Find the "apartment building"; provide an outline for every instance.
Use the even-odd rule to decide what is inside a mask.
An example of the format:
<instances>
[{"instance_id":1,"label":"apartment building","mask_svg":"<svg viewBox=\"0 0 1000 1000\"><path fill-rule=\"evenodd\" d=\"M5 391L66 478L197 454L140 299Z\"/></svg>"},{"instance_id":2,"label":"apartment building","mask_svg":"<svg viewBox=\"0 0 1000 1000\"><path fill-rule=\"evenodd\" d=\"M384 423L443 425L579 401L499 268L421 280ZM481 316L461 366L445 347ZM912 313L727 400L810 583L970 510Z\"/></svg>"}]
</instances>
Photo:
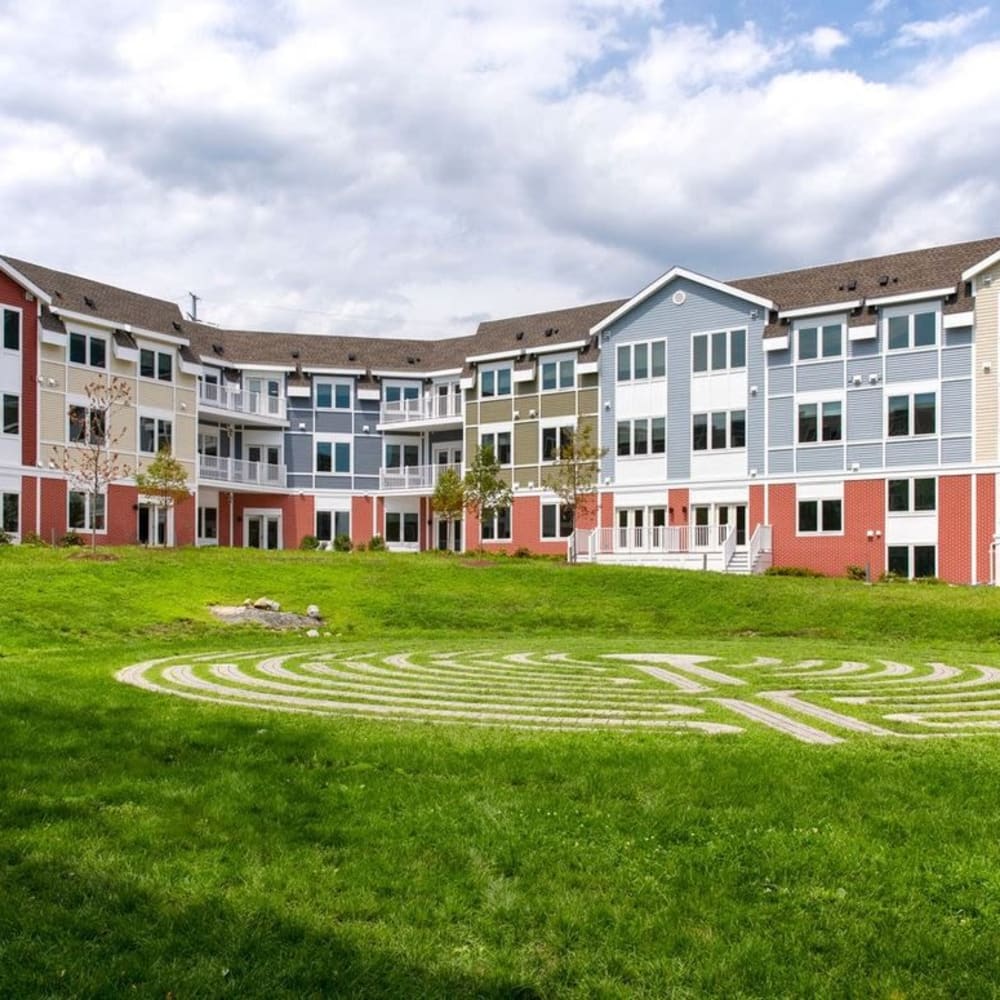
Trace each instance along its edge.
<instances>
[{"instance_id":1,"label":"apartment building","mask_svg":"<svg viewBox=\"0 0 1000 1000\"><path fill-rule=\"evenodd\" d=\"M997 295L1000 237L725 282L675 266L631 298L483 323L469 336L429 341L238 331L190 322L174 303L0 256L2 434L0 438L0 511L3 529L16 539L31 531L48 540L96 525L100 542L294 548L307 533L328 541L345 534L359 545L379 534L393 550L519 548L592 560L742 572L789 564L841 575L849 565L964 583L993 583L1000 530ZM131 390L117 447L132 470L141 469L166 444L188 470L191 496L168 512L141 494L128 476L95 502L65 481L60 456L87 430L86 385L116 375ZM485 521L437 518L430 498L443 468L459 470L485 445L491 447L513 491L512 506ZM604 449L594 506L574 519L545 484L562 444L585 423Z\"/></svg>"}]
</instances>

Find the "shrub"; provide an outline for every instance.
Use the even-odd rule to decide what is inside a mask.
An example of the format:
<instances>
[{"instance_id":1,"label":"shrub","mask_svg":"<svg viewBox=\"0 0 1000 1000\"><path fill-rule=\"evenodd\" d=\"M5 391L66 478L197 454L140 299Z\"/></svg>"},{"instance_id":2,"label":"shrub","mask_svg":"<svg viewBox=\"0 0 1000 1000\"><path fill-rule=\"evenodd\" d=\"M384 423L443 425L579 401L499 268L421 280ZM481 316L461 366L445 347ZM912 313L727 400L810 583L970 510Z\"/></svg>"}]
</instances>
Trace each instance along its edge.
<instances>
[{"instance_id":1,"label":"shrub","mask_svg":"<svg viewBox=\"0 0 1000 1000\"><path fill-rule=\"evenodd\" d=\"M333 549L338 552L348 552L352 551L352 543L349 535L344 534L340 534L335 537L333 544Z\"/></svg>"},{"instance_id":2,"label":"shrub","mask_svg":"<svg viewBox=\"0 0 1000 1000\"><path fill-rule=\"evenodd\" d=\"M70 530L59 539L57 543L59 547L81 547L85 545L85 541L83 537L74 530Z\"/></svg>"},{"instance_id":3,"label":"shrub","mask_svg":"<svg viewBox=\"0 0 1000 1000\"><path fill-rule=\"evenodd\" d=\"M368 544L368 551L375 552L386 550L386 544L382 536L378 535L374 535L370 540Z\"/></svg>"},{"instance_id":4,"label":"shrub","mask_svg":"<svg viewBox=\"0 0 1000 1000\"><path fill-rule=\"evenodd\" d=\"M316 550L320 544L319 539L314 535L305 535L301 540L299 546L299 550Z\"/></svg>"},{"instance_id":5,"label":"shrub","mask_svg":"<svg viewBox=\"0 0 1000 1000\"><path fill-rule=\"evenodd\" d=\"M849 580L863 581L867 580L867 574L866 567L854 564L846 566L846 575Z\"/></svg>"},{"instance_id":6,"label":"shrub","mask_svg":"<svg viewBox=\"0 0 1000 1000\"><path fill-rule=\"evenodd\" d=\"M12 544L13 540L11 535L4 531L0 529L0 546Z\"/></svg>"},{"instance_id":7,"label":"shrub","mask_svg":"<svg viewBox=\"0 0 1000 1000\"><path fill-rule=\"evenodd\" d=\"M765 575L773 576L792 577L801 577L816 578L824 576L824 574L805 567L787 566L773 566L765 570Z\"/></svg>"},{"instance_id":8,"label":"shrub","mask_svg":"<svg viewBox=\"0 0 1000 1000\"><path fill-rule=\"evenodd\" d=\"M533 558L533 553L528 547L522 546L517 548L513 554L514 558L524 559Z\"/></svg>"},{"instance_id":9,"label":"shrub","mask_svg":"<svg viewBox=\"0 0 1000 1000\"><path fill-rule=\"evenodd\" d=\"M935 576L928 576L924 577L916 577L913 581L914 583L931 585L945 585L947 581Z\"/></svg>"},{"instance_id":10,"label":"shrub","mask_svg":"<svg viewBox=\"0 0 1000 1000\"><path fill-rule=\"evenodd\" d=\"M880 582L889 583L899 581L905 579L893 571L884 571L879 578Z\"/></svg>"},{"instance_id":11,"label":"shrub","mask_svg":"<svg viewBox=\"0 0 1000 1000\"><path fill-rule=\"evenodd\" d=\"M28 532L22 536L21 543L23 545L44 547L47 544L43 538L36 532Z\"/></svg>"}]
</instances>

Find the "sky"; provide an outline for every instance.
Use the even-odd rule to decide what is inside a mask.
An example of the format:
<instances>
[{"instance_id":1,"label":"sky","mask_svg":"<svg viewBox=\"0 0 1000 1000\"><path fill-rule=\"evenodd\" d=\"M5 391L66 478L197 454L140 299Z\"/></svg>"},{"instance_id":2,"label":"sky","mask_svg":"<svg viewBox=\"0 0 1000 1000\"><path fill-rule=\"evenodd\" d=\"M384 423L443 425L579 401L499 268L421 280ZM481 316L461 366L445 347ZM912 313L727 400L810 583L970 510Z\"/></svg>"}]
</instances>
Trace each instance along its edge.
<instances>
[{"instance_id":1,"label":"sky","mask_svg":"<svg viewBox=\"0 0 1000 1000\"><path fill-rule=\"evenodd\" d=\"M337 0L0 0L0 253L176 301L187 311L194 291L200 318L235 328L431 338L473 333L478 321L630 296L675 264L721 280L1000 234L1000 17L989 4L890 0L780 3L634 0L444 0L345 2Z\"/></svg>"}]
</instances>

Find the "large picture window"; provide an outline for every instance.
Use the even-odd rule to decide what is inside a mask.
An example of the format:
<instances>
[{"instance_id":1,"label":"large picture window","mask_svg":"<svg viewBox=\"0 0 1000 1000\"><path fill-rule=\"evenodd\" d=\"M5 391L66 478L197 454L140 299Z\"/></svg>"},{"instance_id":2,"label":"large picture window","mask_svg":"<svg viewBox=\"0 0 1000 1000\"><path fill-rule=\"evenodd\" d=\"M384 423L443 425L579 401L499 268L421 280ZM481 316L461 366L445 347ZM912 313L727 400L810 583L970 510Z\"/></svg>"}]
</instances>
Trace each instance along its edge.
<instances>
[{"instance_id":1,"label":"large picture window","mask_svg":"<svg viewBox=\"0 0 1000 1000\"><path fill-rule=\"evenodd\" d=\"M69 361L74 364L104 369L107 365L107 344L105 338L101 335L73 332L69 333Z\"/></svg>"},{"instance_id":2,"label":"large picture window","mask_svg":"<svg viewBox=\"0 0 1000 1000\"><path fill-rule=\"evenodd\" d=\"M798 410L799 443L836 442L842 440L842 404L839 400L829 402L800 404Z\"/></svg>"},{"instance_id":3,"label":"large picture window","mask_svg":"<svg viewBox=\"0 0 1000 1000\"><path fill-rule=\"evenodd\" d=\"M932 392L922 392L905 395L889 396L887 408L887 433L889 437L927 435L936 433L936 394Z\"/></svg>"},{"instance_id":4,"label":"large picture window","mask_svg":"<svg viewBox=\"0 0 1000 1000\"><path fill-rule=\"evenodd\" d=\"M889 572L908 579L932 577L936 576L936 545L889 545L887 553L887 568Z\"/></svg>"},{"instance_id":5,"label":"large picture window","mask_svg":"<svg viewBox=\"0 0 1000 1000\"><path fill-rule=\"evenodd\" d=\"M692 447L694 451L741 449L746 447L746 414L744 410L718 411L710 413L694 414L692 420Z\"/></svg>"},{"instance_id":6,"label":"large picture window","mask_svg":"<svg viewBox=\"0 0 1000 1000\"><path fill-rule=\"evenodd\" d=\"M489 432L481 434L480 443L481 449L490 449L497 464L502 465L511 465L511 432L507 431Z\"/></svg>"},{"instance_id":7,"label":"large picture window","mask_svg":"<svg viewBox=\"0 0 1000 1000\"><path fill-rule=\"evenodd\" d=\"M843 501L839 499L824 499L820 500L799 500L797 524L799 534L838 534L843 532Z\"/></svg>"},{"instance_id":8,"label":"large picture window","mask_svg":"<svg viewBox=\"0 0 1000 1000\"><path fill-rule=\"evenodd\" d=\"M887 489L888 511L892 513L909 512L931 512L936 510L936 478L916 478L914 479L897 479L889 480Z\"/></svg>"},{"instance_id":9,"label":"large picture window","mask_svg":"<svg viewBox=\"0 0 1000 1000\"><path fill-rule=\"evenodd\" d=\"M694 334L692 341L692 372L699 374L736 369L746 368L746 329L737 329L710 333Z\"/></svg>"},{"instance_id":10,"label":"large picture window","mask_svg":"<svg viewBox=\"0 0 1000 1000\"><path fill-rule=\"evenodd\" d=\"M509 396L511 392L512 380L512 368L508 366L485 368L480 371L480 393L483 398Z\"/></svg>"},{"instance_id":11,"label":"large picture window","mask_svg":"<svg viewBox=\"0 0 1000 1000\"><path fill-rule=\"evenodd\" d=\"M798 355L799 361L840 357L843 352L843 326L840 322L821 325L802 325L797 328Z\"/></svg>"},{"instance_id":12,"label":"large picture window","mask_svg":"<svg viewBox=\"0 0 1000 1000\"><path fill-rule=\"evenodd\" d=\"M935 346L937 340L937 311L930 310L902 315L890 316L885 321L886 340L888 351Z\"/></svg>"},{"instance_id":13,"label":"large picture window","mask_svg":"<svg viewBox=\"0 0 1000 1000\"><path fill-rule=\"evenodd\" d=\"M509 541L511 537L511 512L509 507L502 507L491 516L483 518L481 522L482 532L482 540L487 541Z\"/></svg>"}]
</instances>

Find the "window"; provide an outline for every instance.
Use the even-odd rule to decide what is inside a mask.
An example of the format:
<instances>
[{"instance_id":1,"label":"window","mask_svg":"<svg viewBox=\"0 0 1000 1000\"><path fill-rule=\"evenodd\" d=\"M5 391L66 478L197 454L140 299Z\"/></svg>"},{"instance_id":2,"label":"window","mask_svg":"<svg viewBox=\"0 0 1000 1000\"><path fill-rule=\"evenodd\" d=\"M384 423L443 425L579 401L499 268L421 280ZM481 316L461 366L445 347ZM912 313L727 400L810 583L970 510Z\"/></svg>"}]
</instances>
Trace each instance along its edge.
<instances>
[{"instance_id":1,"label":"window","mask_svg":"<svg viewBox=\"0 0 1000 1000\"><path fill-rule=\"evenodd\" d=\"M316 538L322 541L332 541L342 535L350 537L350 511L316 511Z\"/></svg>"},{"instance_id":2,"label":"window","mask_svg":"<svg viewBox=\"0 0 1000 1000\"><path fill-rule=\"evenodd\" d=\"M347 382L317 382L315 388L315 406L319 409L351 409L351 384Z\"/></svg>"},{"instance_id":3,"label":"window","mask_svg":"<svg viewBox=\"0 0 1000 1000\"><path fill-rule=\"evenodd\" d=\"M842 404L839 400L830 402L799 404L798 426L800 443L829 442L841 441L842 435Z\"/></svg>"},{"instance_id":4,"label":"window","mask_svg":"<svg viewBox=\"0 0 1000 1000\"><path fill-rule=\"evenodd\" d=\"M345 441L320 440L316 442L316 473L323 473L350 474L351 447L349 442Z\"/></svg>"},{"instance_id":5,"label":"window","mask_svg":"<svg viewBox=\"0 0 1000 1000\"><path fill-rule=\"evenodd\" d=\"M482 369L480 375L481 397L507 396L511 395L512 370L510 366Z\"/></svg>"},{"instance_id":6,"label":"window","mask_svg":"<svg viewBox=\"0 0 1000 1000\"><path fill-rule=\"evenodd\" d=\"M830 358L842 356L843 350L843 327L841 323L818 326L802 326L797 329L798 351L799 360L813 360L819 358Z\"/></svg>"},{"instance_id":7,"label":"window","mask_svg":"<svg viewBox=\"0 0 1000 1000\"><path fill-rule=\"evenodd\" d=\"M6 308L2 310L3 316L3 350L15 352L20 350L20 329L21 315L19 311Z\"/></svg>"},{"instance_id":8,"label":"window","mask_svg":"<svg viewBox=\"0 0 1000 1000\"><path fill-rule=\"evenodd\" d=\"M573 438L573 426L555 426L551 427L542 427L541 431L542 439L542 462L550 462L558 460L562 457L563 450L571 446Z\"/></svg>"},{"instance_id":9,"label":"window","mask_svg":"<svg viewBox=\"0 0 1000 1000\"><path fill-rule=\"evenodd\" d=\"M889 572L905 578L911 578L932 577L936 575L936 545L908 545L894 546L890 545L888 549L887 568Z\"/></svg>"},{"instance_id":10,"label":"window","mask_svg":"<svg viewBox=\"0 0 1000 1000\"><path fill-rule=\"evenodd\" d=\"M19 396L6 393L2 395L2 433L8 435L19 435Z\"/></svg>"},{"instance_id":11,"label":"window","mask_svg":"<svg viewBox=\"0 0 1000 1000\"><path fill-rule=\"evenodd\" d=\"M746 417L744 409L734 411L720 411L704 414L694 414L692 425L692 449L696 451L731 449L741 449L746 447Z\"/></svg>"},{"instance_id":12,"label":"window","mask_svg":"<svg viewBox=\"0 0 1000 1000\"><path fill-rule=\"evenodd\" d=\"M617 422L617 455L622 456L643 456L649 454L665 454L665 417L643 418Z\"/></svg>"},{"instance_id":13,"label":"window","mask_svg":"<svg viewBox=\"0 0 1000 1000\"><path fill-rule=\"evenodd\" d=\"M106 340L100 335L72 332L69 335L69 361L74 364L85 365L102 369L106 367Z\"/></svg>"},{"instance_id":14,"label":"window","mask_svg":"<svg viewBox=\"0 0 1000 1000\"><path fill-rule=\"evenodd\" d=\"M69 416L68 439L71 443L77 443L93 445L102 445L105 441L105 413L100 410L91 410L81 405L71 405L68 412Z\"/></svg>"},{"instance_id":15,"label":"window","mask_svg":"<svg viewBox=\"0 0 1000 1000\"><path fill-rule=\"evenodd\" d=\"M385 468L390 469L408 468L417 467L420 463L420 453L419 446L415 444L407 444L385 443Z\"/></svg>"},{"instance_id":16,"label":"window","mask_svg":"<svg viewBox=\"0 0 1000 1000\"><path fill-rule=\"evenodd\" d=\"M0 530L8 534L19 534L19 494L10 492L0 493Z\"/></svg>"},{"instance_id":17,"label":"window","mask_svg":"<svg viewBox=\"0 0 1000 1000\"><path fill-rule=\"evenodd\" d=\"M542 505L542 521L541 538L548 539L565 538L573 533L573 509L563 504L551 503Z\"/></svg>"},{"instance_id":18,"label":"window","mask_svg":"<svg viewBox=\"0 0 1000 1000\"><path fill-rule=\"evenodd\" d=\"M162 449L170 450L172 446L172 421L154 417L140 416L139 421L139 452L154 454Z\"/></svg>"},{"instance_id":19,"label":"window","mask_svg":"<svg viewBox=\"0 0 1000 1000\"><path fill-rule=\"evenodd\" d=\"M647 343L620 345L617 350L617 381L645 380L651 378L664 378L666 373L666 364L665 341L660 340Z\"/></svg>"},{"instance_id":20,"label":"window","mask_svg":"<svg viewBox=\"0 0 1000 1000\"><path fill-rule=\"evenodd\" d=\"M937 311L925 311L911 314L890 316L885 322L888 350L899 350L934 346L937 341Z\"/></svg>"},{"instance_id":21,"label":"window","mask_svg":"<svg viewBox=\"0 0 1000 1000\"><path fill-rule=\"evenodd\" d=\"M496 462L500 465L511 465L511 431L502 432L490 432L481 434L480 445L481 449L490 449Z\"/></svg>"},{"instance_id":22,"label":"window","mask_svg":"<svg viewBox=\"0 0 1000 1000\"><path fill-rule=\"evenodd\" d=\"M926 512L936 510L936 480L931 478L889 480L887 491L889 512Z\"/></svg>"},{"instance_id":23,"label":"window","mask_svg":"<svg viewBox=\"0 0 1000 1000\"><path fill-rule=\"evenodd\" d=\"M105 499L103 495L92 496L91 494L79 491L69 491L69 503L68 528L75 530L84 530L105 531Z\"/></svg>"},{"instance_id":24,"label":"window","mask_svg":"<svg viewBox=\"0 0 1000 1000\"><path fill-rule=\"evenodd\" d=\"M385 519L385 541L392 543L415 543L419 541L418 526L418 514L414 512L386 512Z\"/></svg>"},{"instance_id":25,"label":"window","mask_svg":"<svg viewBox=\"0 0 1000 1000\"><path fill-rule=\"evenodd\" d=\"M546 360L541 363L541 386L543 391L574 388L576 383L575 362L573 358L554 360Z\"/></svg>"},{"instance_id":26,"label":"window","mask_svg":"<svg viewBox=\"0 0 1000 1000\"><path fill-rule=\"evenodd\" d=\"M199 538L207 540L218 540L218 509L215 507L199 507L197 514L197 532Z\"/></svg>"},{"instance_id":27,"label":"window","mask_svg":"<svg viewBox=\"0 0 1000 1000\"><path fill-rule=\"evenodd\" d=\"M694 335L692 345L692 370L696 373L701 373L746 368L746 329L730 330Z\"/></svg>"},{"instance_id":28,"label":"window","mask_svg":"<svg viewBox=\"0 0 1000 1000\"><path fill-rule=\"evenodd\" d=\"M842 511L843 501L839 499L823 499L821 500L799 500L798 505L798 534L823 533L842 533Z\"/></svg>"},{"instance_id":29,"label":"window","mask_svg":"<svg viewBox=\"0 0 1000 1000\"><path fill-rule=\"evenodd\" d=\"M510 507L499 508L491 517L484 517L481 523L482 529L482 540L487 541L506 541L511 539L511 514Z\"/></svg>"},{"instance_id":30,"label":"window","mask_svg":"<svg viewBox=\"0 0 1000 1000\"><path fill-rule=\"evenodd\" d=\"M143 348L140 351L140 376L144 378L155 379L162 381L172 381L173 375L173 358L172 353Z\"/></svg>"},{"instance_id":31,"label":"window","mask_svg":"<svg viewBox=\"0 0 1000 1000\"><path fill-rule=\"evenodd\" d=\"M936 395L933 391L907 395L891 396L888 400L887 434L891 437L934 434L936 430Z\"/></svg>"},{"instance_id":32,"label":"window","mask_svg":"<svg viewBox=\"0 0 1000 1000\"><path fill-rule=\"evenodd\" d=\"M420 390L417 386L406 386L390 385L385 387L384 392L384 397L386 402L396 402L402 400L418 399Z\"/></svg>"}]
</instances>

